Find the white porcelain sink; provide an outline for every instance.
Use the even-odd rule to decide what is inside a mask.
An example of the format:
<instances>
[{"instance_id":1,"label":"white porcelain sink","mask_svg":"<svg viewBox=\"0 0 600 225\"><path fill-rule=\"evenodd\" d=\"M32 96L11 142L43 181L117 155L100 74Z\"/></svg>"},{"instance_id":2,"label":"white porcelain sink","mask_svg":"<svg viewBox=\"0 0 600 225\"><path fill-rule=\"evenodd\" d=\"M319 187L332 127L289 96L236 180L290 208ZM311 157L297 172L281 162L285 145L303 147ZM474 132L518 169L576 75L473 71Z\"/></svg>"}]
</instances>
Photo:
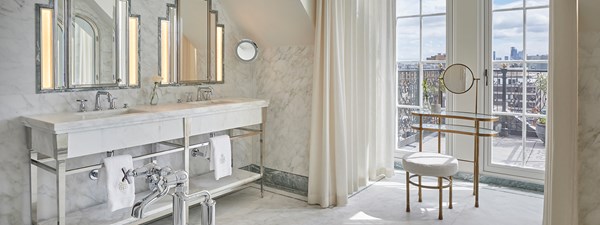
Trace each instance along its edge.
<instances>
[{"instance_id":1,"label":"white porcelain sink","mask_svg":"<svg viewBox=\"0 0 600 225\"><path fill-rule=\"evenodd\" d=\"M146 112L145 111L133 109L116 109L112 110L97 111L85 112L79 112L74 114L82 120L96 119L112 117L122 115L140 113Z\"/></svg>"}]
</instances>

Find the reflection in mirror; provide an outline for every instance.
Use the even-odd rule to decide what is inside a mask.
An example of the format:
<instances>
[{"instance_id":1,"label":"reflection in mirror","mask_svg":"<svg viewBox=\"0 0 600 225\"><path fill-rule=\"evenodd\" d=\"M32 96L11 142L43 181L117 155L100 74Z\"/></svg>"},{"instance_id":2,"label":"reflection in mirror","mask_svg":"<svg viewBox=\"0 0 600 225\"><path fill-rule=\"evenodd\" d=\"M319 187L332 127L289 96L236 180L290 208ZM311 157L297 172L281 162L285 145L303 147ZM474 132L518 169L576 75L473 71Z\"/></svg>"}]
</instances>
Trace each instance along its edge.
<instances>
[{"instance_id":1,"label":"reflection in mirror","mask_svg":"<svg viewBox=\"0 0 600 225\"><path fill-rule=\"evenodd\" d=\"M212 1L198 0L178 0L180 12L180 29L181 27L180 57L181 59L179 67L181 68L179 76L179 83L186 83L190 84L199 83L207 79L208 75L210 74L208 65L210 61L209 52L209 36L208 32L209 24L209 6Z\"/></svg>"},{"instance_id":2,"label":"reflection in mirror","mask_svg":"<svg viewBox=\"0 0 600 225\"><path fill-rule=\"evenodd\" d=\"M98 55L99 45L98 29L94 23L89 19L81 16L75 16L72 21L73 25L72 27L73 37L73 44L74 48L72 50L72 70L70 74L71 76L69 80L73 86L89 84L100 84L99 75L99 59Z\"/></svg>"},{"instance_id":3,"label":"reflection in mirror","mask_svg":"<svg viewBox=\"0 0 600 225\"><path fill-rule=\"evenodd\" d=\"M254 60L257 57L258 53L258 48L256 44L256 43L251 40L247 39L245 39L240 41L237 45L236 50L236 54L240 60L247 62Z\"/></svg>"},{"instance_id":4,"label":"reflection in mirror","mask_svg":"<svg viewBox=\"0 0 600 225\"><path fill-rule=\"evenodd\" d=\"M116 63L124 49L123 41L119 39L117 31L122 34L124 26L121 24L122 12L126 10L127 4L122 4L122 0L110 1L84 0L79 0L75 1L70 1L71 15L71 30L69 34L70 43L69 47L70 51L70 57L69 88L104 86L116 86L119 79L116 74L122 74L122 63ZM117 38L116 42L113 38Z\"/></svg>"},{"instance_id":5,"label":"reflection in mirror","mask_svg":"<svg viewBox=\"0 0 600 225\"><path fill-rule=\"evenodd\" d=\"M177 40L177 26L178 28L177 19L177 6L170 4L167 7L167 18L159 18L160 23L159 26L160 32L159 41L160 61L159 66L160 64L159 74L162 78L162 84L173 84L177 83L177 73L178 69L176 65L178 60L177 53L178 50L176 46Z\"/></svg>"},{"instance_id":6,"label":"reflection in mirror","mask_svg":"<svg viewBox=\"0 0 600 225\"><path fill-rule=\"evenodd\" d=\"M467 66L463 64L452 64L445 70L441 78L443 83L447 90L453 93L457 94L461 94L466 92L470 90L473 85L475 79L472 70Z\"/></svg>"}]
</instances>

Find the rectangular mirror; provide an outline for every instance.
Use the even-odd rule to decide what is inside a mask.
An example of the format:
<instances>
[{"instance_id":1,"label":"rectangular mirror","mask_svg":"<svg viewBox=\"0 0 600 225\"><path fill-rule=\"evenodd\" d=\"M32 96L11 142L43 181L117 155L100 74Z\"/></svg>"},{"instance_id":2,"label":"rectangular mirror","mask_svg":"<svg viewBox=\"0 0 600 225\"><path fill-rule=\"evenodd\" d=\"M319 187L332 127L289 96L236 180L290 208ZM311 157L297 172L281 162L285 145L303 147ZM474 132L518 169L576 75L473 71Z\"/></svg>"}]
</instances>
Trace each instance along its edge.
<instances>
[{"instance_id":1,"label":"rectangular mirror","mask_svg":"<svg viewBox=\"0 0 600 225\"><path fill-rule=\"evenodd\" d=\"M181 73L179 75L179 83L188 84L194 84L206 82L209 72L208 64L211 61L208 54L209 50L209 12L210 0L178 0L178 7L181 13L179 18L181 31L180 32L181 41L179 44L181 61L179 65Z\"/></svg>"},{"instance_id":2,"label":"rectangular mirror","mask_svg":"<svg viewBox=\"0 0 600 225\"><path fill-rule=\"evenodd\" d=\"M37 92L41 93L71 90L71 91L107 88L139 87L139 16L130 15L130 0L55 0L52 5L36 4L37 78Z\"/></svg>"}]
</instances>

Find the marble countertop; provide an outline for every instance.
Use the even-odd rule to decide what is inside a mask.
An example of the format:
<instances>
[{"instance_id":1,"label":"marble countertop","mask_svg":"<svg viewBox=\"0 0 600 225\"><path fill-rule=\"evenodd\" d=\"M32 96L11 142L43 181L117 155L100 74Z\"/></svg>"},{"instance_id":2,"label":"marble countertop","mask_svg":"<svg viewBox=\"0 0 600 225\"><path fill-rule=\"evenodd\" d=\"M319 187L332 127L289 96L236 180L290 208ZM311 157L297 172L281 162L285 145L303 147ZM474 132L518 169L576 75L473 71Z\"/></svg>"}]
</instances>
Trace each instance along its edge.
<instances>
[{"instance_id":1,"label":"marble countertop","mask_svg":"<svg viewBox=\"0 0 600 225\"><path fill-rule=\"evenodd\" d=\"M163 104L153 105L140 105L125 109L119 109L99 111L81 112L72 112L23 116L22 121L26 126L40 129L57 134L101 129L105 128L137 124L152 121L158 121L176 119L180 119L185 117L206 115L257 108L267 107L270 103L266 100L245 98L225 98L208 101Z\"/></svg>"}]
</instances>

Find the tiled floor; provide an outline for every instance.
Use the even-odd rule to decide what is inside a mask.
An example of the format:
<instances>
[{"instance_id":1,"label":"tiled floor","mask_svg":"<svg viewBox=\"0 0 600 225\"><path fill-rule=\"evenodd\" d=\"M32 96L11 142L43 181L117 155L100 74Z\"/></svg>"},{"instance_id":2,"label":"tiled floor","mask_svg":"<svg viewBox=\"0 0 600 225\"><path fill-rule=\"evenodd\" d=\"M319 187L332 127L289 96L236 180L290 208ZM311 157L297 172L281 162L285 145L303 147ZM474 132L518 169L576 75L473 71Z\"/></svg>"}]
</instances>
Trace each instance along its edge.
<instances>
[{"instance_id":1,"label":"tiled floor","mask_svg":"<svg viewBox=\"0 0 600 225\"><path fill-rule=\"evenodd\" d=\"M505 225L509 224L530 225L542 224L543 194L526 192L507 188L490 186L482 184L480 194L480 207L475 209L471 183L456 181L454 188L454 209L447 209L447 190L444 191L444 221L437 220L438 208L438 194L437 190L424 189L422 204L416 201L417 192L415 188L411 188L411 213L405 213L405 177L403 171L397 171L396 176L376 182L367 188L350 198L348 206L323 209L317 206L309 205L303 200L266 191L264 198L260 198L260 191L252 187L243 190L217 199L216 221L218 225L269 224L304 224L309 225L328 224L420 224L487 225ZM198 224L200 208L191 208L190 213L190 224ZM172 218L166 218L151 224L155 225L170 224Z\"/></svg>"}]
</instances>

